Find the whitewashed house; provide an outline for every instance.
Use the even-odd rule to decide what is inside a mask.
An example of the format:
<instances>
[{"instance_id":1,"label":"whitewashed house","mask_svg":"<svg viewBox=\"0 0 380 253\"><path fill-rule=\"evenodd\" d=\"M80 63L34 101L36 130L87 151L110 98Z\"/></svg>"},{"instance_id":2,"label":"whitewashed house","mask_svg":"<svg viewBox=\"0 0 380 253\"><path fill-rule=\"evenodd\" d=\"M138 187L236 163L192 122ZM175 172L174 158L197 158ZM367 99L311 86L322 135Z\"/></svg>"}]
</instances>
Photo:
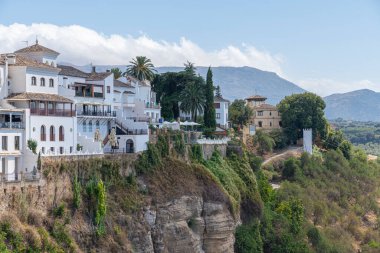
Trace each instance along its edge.
<instances>
[{"instance_id":1,"label":"whitewashed house","mask_svg":"<svg viewBox=\"0 0 380 253\"><path fill-rule=\"evenodd\" d=\"M5 100L16 108L24 110L24 117L25 135L22 146L26 146L27 141L31 139L36 140L38 144L37 151L45 155L60 155L73 153L77 141L75 109L73 101L65 97L58 95L58 74L60 70L57 66L56 60L59 53L40 45L37 40L34 45L18 50L12 54L7 54L8 76L8 95Z\"/></svg>"},{"instance_id":2,"label":"whitewashed house","mask_svg":"<svg viewBox=\"0 0 380 253\"><path fill-rule=\"evenodd\" d=\"M146 82L142 82L132 77L123 77L114 81L114 101L115 109L117 112L117 118L116 123L119 145L119 149L123 150L128 153L139 152L147 149L146 143L149 141L149 124L153 124L158 123L161 117L160 110L160 105L155 102L155 93L152 92L150 84Z\"/></svg>"},{"instance_id":3,"label":"whitewashed house","mask_svg":"<svg viewBox=\"0 0 380 253\"><path fill-rule=\"evenodd\" d=\"M114 99L113 94L113 73L109 72L96 72L96 68L94 66L91 73L86 73L70 66L59 65L61 70L59 74L59 91L62 96L69 97L75 102L77 119L78 143L82 150L90 153L97 152L102 152L102 145L107 144L107 138L116 118L116 114L113 103ZM99 134L100 141L95 140L95 133Z\"/></svg>"},{"instance_id":4,"label":"whitewashed house","mask_svg":"<svg viewBox=\"0 0 380 253\"><path fill-rule=\"evenodd\" d=\"M214 99L215 114L217 126L221 128L227 129L229 127L228 114L229 105L230 101L225 99L220 95L221 96L215 96Z\"/></svg>"}]
</instances>

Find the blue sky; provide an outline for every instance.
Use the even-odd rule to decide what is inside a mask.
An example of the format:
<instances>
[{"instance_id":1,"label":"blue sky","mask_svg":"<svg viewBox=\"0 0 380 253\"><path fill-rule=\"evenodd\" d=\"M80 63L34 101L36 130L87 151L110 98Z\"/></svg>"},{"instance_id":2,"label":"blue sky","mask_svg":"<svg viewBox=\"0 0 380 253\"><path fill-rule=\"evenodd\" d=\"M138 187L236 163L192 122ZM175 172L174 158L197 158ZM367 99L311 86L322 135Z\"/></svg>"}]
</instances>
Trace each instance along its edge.
<instances>
[{"instance_id":1,"label":"blue sky","mask_svg":"<svg viewBox=\"0 0 380 253\"><path fill-rule=\"evenodd\" d=\"M154 42L180 43L181 38L185 38L206 52L222 51L230 46L241 48L246 45L273 58L278 67L274 67L269 63L265 63L269 70L277 71L282 76L313 91L330 87L336 87L332 91L344 91L367 87L380 91L380 1L371 0L319 1L298 0L288 1L267 1L231 0L207 1L203 0L183 1L156 0L146 1L92 1L66 0L58 1L36 0L31 1L11 0L0 0L0 24L9 28L14 23L28 25L42 23L55 25L59 27L78 25L93 30L106 37L115 34L136 39L144 35ZM207 57L198 60L203 65L207 65ZM218 65L217 58L209 64ZM252 55L252 66L259 67L254 64L255 59ZM197 56L191 60L197 63ZM239 65L236 59L232 65ZM6 34L0 34L0 39L8 34ZM319 92L325 96L327 92ZM219 65L226 65L225 61Z\"/></svg>"}]
</instances>

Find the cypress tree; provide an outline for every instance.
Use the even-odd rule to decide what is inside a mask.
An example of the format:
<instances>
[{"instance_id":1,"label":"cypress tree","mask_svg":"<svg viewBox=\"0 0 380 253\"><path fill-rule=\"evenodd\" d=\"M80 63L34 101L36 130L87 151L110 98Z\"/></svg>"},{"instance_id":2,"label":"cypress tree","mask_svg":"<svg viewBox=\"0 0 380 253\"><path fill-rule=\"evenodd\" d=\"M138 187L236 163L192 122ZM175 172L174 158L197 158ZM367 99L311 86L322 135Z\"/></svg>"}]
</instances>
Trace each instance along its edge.
<instances>
[{"instance_id":1,"label":"cypress tree","mask_svg":"<svg viewBox=\"0 0 380 253\"><path fill-rule=\"evenodd\" d=\"M214 131L216 127L215 109L214 106L214 88L213 84L211 67L210 66L207 73L205 91L206 102L204 110L204 123L205 127L212 131Z\"/></svg>"}]
</instances>

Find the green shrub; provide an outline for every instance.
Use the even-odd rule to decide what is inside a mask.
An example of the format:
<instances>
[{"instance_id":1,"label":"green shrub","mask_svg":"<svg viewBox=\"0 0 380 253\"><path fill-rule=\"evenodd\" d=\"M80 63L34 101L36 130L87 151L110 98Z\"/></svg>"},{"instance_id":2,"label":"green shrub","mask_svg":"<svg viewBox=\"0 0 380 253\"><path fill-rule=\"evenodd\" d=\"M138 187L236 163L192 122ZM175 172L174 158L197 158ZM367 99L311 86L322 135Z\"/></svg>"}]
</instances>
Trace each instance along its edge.
<instances>
[{"instance_id":1,"label":"green shrub","mask_svg":"<svg viewBox=\"0 0 380 253\"><path fill-rule=\"evenodd\" d=\"M36 151L38 145L36 140L30 139L27 141L28 150L29 149L35 154L37 154Z\"/></svg>"},{"instance_id":2,"label":"green shrub","mask_svg":"<svg viewBox=\"0 0 380 253\"><path fill-rule=\"evenodd\" d=\"M80 207L81 201L81 185L78 180L77 176L75 175L73 182L73 205L75 209L78 209Z\"/></svg>"},{"instance_id":3,"label":"green shrub","mask_svg":"<svg viewBox=\"0 0 380 253\"><path fill-rule=\"evenodd\" d=\"M63 203L61 203L61 204L53 209L53 214L55 217L62 218L64 216L65 212L65 207Z\"/></svg>"},{"instance_id":4,"label":"green shrub","mask_svg":"<svg viewBox=\"0 0 380 253\"><path fill-rule=\"evenodd\" d=\"M236 229L235 236L235 242L234 249L235 247L235 252L240 253L259 253L263 252L263 244L259 228L259 222L256 221L246 225L241 225Z\"/></svg>"}]
</instances>

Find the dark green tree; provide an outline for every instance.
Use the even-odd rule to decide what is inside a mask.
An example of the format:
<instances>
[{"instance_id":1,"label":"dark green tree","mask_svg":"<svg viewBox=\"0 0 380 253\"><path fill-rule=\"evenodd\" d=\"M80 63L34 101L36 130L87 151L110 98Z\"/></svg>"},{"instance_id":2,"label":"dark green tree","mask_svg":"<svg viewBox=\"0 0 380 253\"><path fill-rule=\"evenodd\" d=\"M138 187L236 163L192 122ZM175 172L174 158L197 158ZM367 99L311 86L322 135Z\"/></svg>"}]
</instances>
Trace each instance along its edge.
<instances>
[{"instance_id":1,"label":"dark green tree","mask_svg":"<svg viewBox=\"0 0 380 253\"><path fill-rule=\"evenodd\" d=\"M204 89L206 104L205 102L204 115L204 124L205 128L207 128L212 131L214 131L216 127L216 120L214 102L214 92L213 79L212 81L213 76L212 71L210 66L207 73L205 91Z\"/></svg>"},{"instance_id":2,"label":"dark green tree","mask_svg":"<svg viewBox=\"0 0 380 253\"><path fill-rule=\"evenodd\" d=\"M314 140L319 135L323 140L327 130L327 122L324 115L325 103L322 98L312 93L304 93L302 94L295 94L286 97L282 100L278 106L279 112L281 113L282 125L285 133L288 138L291 142L296 142L298 138L302 138L302 130L308 128L313 130L313 136Z\"/></svg>"},{"instance_id":3,"label":"dark green tree","mask_svg":"<svg viewBox=\"0 0 380 253\"><path fill-rule=\"evenodd\" d=\"M194 64L195 63L193 63L189 61L188 60L185 64L184 62L185 69L184 67L184 71L190 75L194 76L196 75L195 70L196 72L196 68Z\"/></svg>"},{"instance_id":4,"label":"dark green tree","mask_svg":"<svg viewBox=\"0 0 380 253\"><path fill-rule=\"evenodd\" d=\"M253 137L253 142L256 147L257 147L257 151L262 155L273 150L274 145L275 147L275 142L272 137L271 137L266 133L264 131L258 130L254 136Z\"/></svg>"},{"instance_id":5,"label":"dark green tree","mask_svg":"<svg viewBox=\"0 0 380 253\"><path fill-rule=\"evenodd\" d=\"M129 75L134 77L141 81L145 81L146 80L151 81L154 79L156 70L155 71L154 66L151 61L151 60L144 56L136 56L136 58L131 61L130 60L130 65L127 66L127 69L124 75Z\"/></svg>"},{"instance_id":6,"label":"dark green tree","mask_svg":"<svg viewBox=\"0 0 380 253\"><path fill-rule=\"evenodd\" d=\"M234 126L243 127L243 125L247 124L249 120L253 113L252 109L247 106L244 100L236 100L229 106L229 110L228 115L229 115L229 119L232 123Z\"/></svg>"},{"instance_id":7,"label":"dark green tree","mask_svg":"<svg viewBox=\"0 0 380 253\"><path fill-rule=\"evenodd\" d=\"M191 113L192 119L195 122L197 119L197 114L203 112L205 104L205 98L202 87L201 88L200 84L195 82L190 82L192 83L188 83L181 93L180 95L181 107L180 105L181 110L182 110L187 113Z\"/></svg>"}]
</instances>

